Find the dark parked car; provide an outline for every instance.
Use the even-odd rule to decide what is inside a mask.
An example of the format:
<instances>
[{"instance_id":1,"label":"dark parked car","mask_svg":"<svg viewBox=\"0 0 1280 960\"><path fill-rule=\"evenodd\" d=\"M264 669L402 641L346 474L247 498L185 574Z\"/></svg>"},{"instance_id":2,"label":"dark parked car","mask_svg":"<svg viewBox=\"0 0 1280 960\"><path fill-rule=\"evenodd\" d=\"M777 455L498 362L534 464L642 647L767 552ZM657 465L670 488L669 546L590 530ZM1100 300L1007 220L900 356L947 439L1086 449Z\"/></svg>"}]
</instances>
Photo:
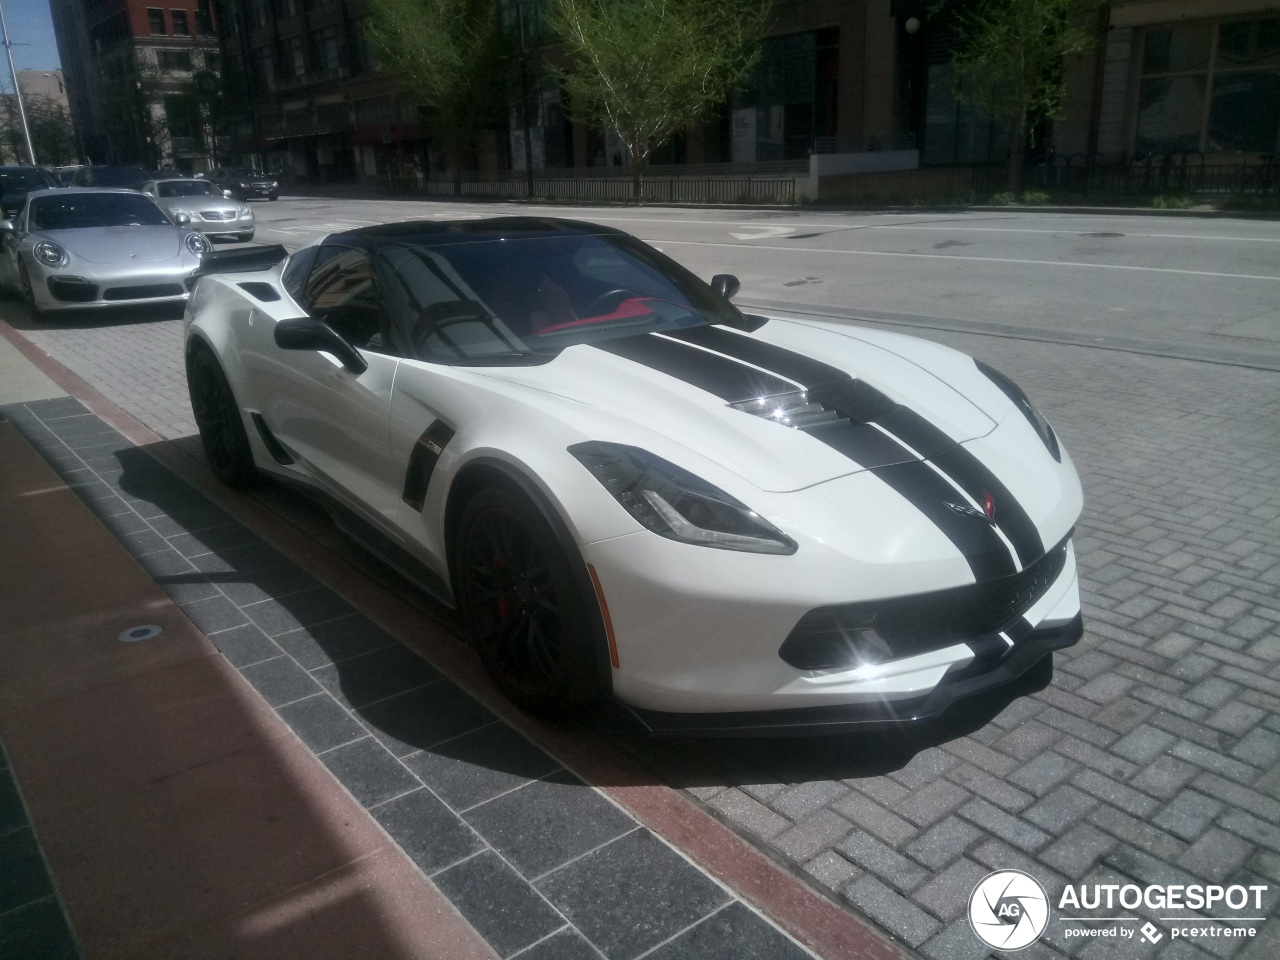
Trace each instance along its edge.
<instances>
[{"instance_id":1,"label":"dark parked car","mask_svg":"<svg viewBox=\"0 0 1280 960\"><path fill-rule=\"evenodd\" d=\"M74 187L102 187L139 189L144 182L154 178L155 174L146 168L139 165L116 166L106 165L84 166L75 173Z\"/></svg>"},{"instance_id":2,"label":"dark parked car","mask_svg":"<svg viewBox=\"0 0 1280 960\"><path fill-rule=\"evenodd\" d=\"M279 182L270 176L257 173L245 167L226 167L213 169L206 177L222 190L230 190L233 196L241 200L264 196L273 201L278 199Z\"/></svg>"},{"instance_id":3,"label":"dark parked car","mask_svg":"<svg viewBox=\"0 0 1280 960\"><path fill-rule=\"evenodd\" d=\"M13 217L21 208L26 196L30 191L59 186L58 181L45 169L34 166L7 166L0 166L0 203L3 218Z\"/></svg>"}]
</instances>

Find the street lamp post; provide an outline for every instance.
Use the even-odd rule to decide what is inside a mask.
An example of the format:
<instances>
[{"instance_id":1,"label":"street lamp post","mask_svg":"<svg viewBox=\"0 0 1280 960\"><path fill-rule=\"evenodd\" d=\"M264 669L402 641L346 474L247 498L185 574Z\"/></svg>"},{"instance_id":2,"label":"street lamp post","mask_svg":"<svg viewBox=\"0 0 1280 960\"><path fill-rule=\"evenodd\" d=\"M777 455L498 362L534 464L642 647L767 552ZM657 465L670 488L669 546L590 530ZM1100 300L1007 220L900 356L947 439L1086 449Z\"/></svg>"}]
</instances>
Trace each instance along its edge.
<instances>
[{"instance_id":1,"label":"street lamp post","mask_svg":"<svg viewBox=\"0 0 1280 960\"><path fill-rule=\"evenodd\" d=\"M22 95L17 77L12 54L12 47L7 30L7 24L5 20L2 0L0 0L0 31L3 37L3 44L6 50L9 67L15 90L15 96L23 129L29 160L33 166L37 162L32 143L30 131Z\"/></svg>"}]
</instances>

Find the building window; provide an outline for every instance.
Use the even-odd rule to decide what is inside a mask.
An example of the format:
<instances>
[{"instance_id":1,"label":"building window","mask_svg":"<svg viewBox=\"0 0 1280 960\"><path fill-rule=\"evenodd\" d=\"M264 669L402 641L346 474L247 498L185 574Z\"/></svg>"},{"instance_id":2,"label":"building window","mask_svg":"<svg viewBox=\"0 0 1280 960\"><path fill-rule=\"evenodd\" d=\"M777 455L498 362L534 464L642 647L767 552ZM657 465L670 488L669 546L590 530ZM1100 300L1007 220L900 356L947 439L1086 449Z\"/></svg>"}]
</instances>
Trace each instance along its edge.
<instances>
[{"instance_id":1,"label":"building window","mask_svg":"<svg viewBox=\"0 0 1280 960\"><path fill-rule=\"evenodd\" d=\"M189 36L188 15L186 10L176 9L172 9L170 12L171 21L173 26L173 34L177 36Z\"/></svg>"},{"instance_id":2,"label":"building window","mask_svg":"<svg viewBox=\"0 0 1280 960\"><path fill-rule=\"evenodd\" d=\"M163 72L190 72L192 68L192 59L189 51L171 51L161 50L156 52L158 68Z\"/></svg>"},{"instance_id":3,"label":"building window","mask_svg":"<svg viewBox=\"0 0 1280 960\"><path fill-rule=\"evenodd\" d=\"M197 0L197 6L195 16L196 29L198 34L204 36L209 36L213 34L212 18L210 0Z\"/></svg>"},{"instance_id":4,"label":"building window","mask_svg":"<svg viewBox=\"0 0 1280 960\"><path fill-rule=\"evenodd\" d=\"M278 0L277 10L279 19L289 19L298 15L300 7L299 0Z\"/></svg>"},{"instance_id":5,"label":"building window","mask_svg":"<svg viewBox=\"0 0 1280 960\"><path fill-rule=\"evenodd\" d=\"M1139 87L1134 150L1137 155L1193 152L1210 153L1272 153L1280 149L1280 16L1257 19L1176 24L1147 28L1142 36L1142 76Z\"/></svg>"},{"instance_id":6,"label":"building window","mask_svg":"<svg viewBox=\"0 0 1280 960\"><path fill-rule=\"evenodd\" d=\"M166 28L164 10L157 8L147 8L148 17L151 35L166 35Z\"/></svg>"},{"instance_id":7,"label":"building window","mask_svg":"<svg viewBox=\"0 0 1280 960\"><path fill-rule=\"evenodd\" d=\"M338 28L335 24L313 32L313 42L315 51L317 70L336 71L341 65L341 49Z\"/></svg>"},{"instance_id":8,"label":"building window","mask_svg":"<svg viewBox=\"0 0 1280 960\"><path fill-rule=\"evenodd\" d=\"M302 36L293 36L280 41L282 55L281 62L284 78L302 76L305 72L305 61Z\"/></svg>"}]
</instances>

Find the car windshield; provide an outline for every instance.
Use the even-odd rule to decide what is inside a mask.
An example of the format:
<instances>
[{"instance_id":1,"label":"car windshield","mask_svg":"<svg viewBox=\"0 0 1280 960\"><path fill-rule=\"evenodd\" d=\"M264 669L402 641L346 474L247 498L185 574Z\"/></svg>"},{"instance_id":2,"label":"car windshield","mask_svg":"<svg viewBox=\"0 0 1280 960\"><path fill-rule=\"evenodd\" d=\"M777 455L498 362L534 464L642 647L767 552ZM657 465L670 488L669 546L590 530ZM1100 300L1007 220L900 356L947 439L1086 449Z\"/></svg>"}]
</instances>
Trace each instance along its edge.
<instances>
[{"instance_id":1,"label":"car windshield","mask_svg":"<svg viewBox=\"0 0 1280 960\"><path fill-rule=\"evenodd\" d=\"M192 180L175 180L157 182L157 195L162 198L185 197L222 196L222 192L206 181Z\"/></svg>"},{"instance_id":2,"label":"car windshield","mask_svg":"<svg viewBox=\"0 0 1280 960\"><path fill-rule=\"evenodd\" d=\"M116 193L67 192L34 198L30 204L29 225L30 230L51 230L134 225L166 225L172 222L149 198L139 194Z\"/></svg>"},{"instance_id":3,"label":"car windshield","mask_svg":"<svg viewBox=\"0 0 1280 960\"><path fill-rule=\"evenodd\" d=\"M487 362L503 357L553 355L571 345L645 333L667 331L739 319L738 311L692 274L652 248L626 235L574 235L446 243L402 241L380 248L378 257L385 279L382 286L393 313L403 318L409 344L417 359L450 363Z\"/></svg>"},{"instance_id":4,"label":"car windshield","mask_svg":"<svg viewBox=\"0 0 1280 960\"><path fill-rule=\"evenodd\" d=\"M0 185L4 192L22 192L45 188L56 185L52 177L41 170L33 169L11 170L0 170Z\"/></svg>"}]
</instances>

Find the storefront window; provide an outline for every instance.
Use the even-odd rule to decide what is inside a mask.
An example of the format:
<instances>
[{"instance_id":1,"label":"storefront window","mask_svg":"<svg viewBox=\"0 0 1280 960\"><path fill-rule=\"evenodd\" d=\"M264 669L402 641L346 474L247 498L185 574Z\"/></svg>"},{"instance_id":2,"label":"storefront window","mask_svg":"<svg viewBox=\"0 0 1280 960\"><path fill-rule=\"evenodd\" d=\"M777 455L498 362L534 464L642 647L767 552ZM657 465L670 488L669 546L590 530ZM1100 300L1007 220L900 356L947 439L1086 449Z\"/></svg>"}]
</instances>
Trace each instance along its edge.
<instances>
[{"instance_id":1,"label":"storefront window","mask_svg":"<svg viewBox=\"0 0 1280 960\"><path fill-rule=\"evenodd\" d=\"M1273 153L1280 149L1280 17L1272 16L1262 19L1224 21L1151 28L1145 34L1134 153Z\"/></svg>"}]
</instances>

